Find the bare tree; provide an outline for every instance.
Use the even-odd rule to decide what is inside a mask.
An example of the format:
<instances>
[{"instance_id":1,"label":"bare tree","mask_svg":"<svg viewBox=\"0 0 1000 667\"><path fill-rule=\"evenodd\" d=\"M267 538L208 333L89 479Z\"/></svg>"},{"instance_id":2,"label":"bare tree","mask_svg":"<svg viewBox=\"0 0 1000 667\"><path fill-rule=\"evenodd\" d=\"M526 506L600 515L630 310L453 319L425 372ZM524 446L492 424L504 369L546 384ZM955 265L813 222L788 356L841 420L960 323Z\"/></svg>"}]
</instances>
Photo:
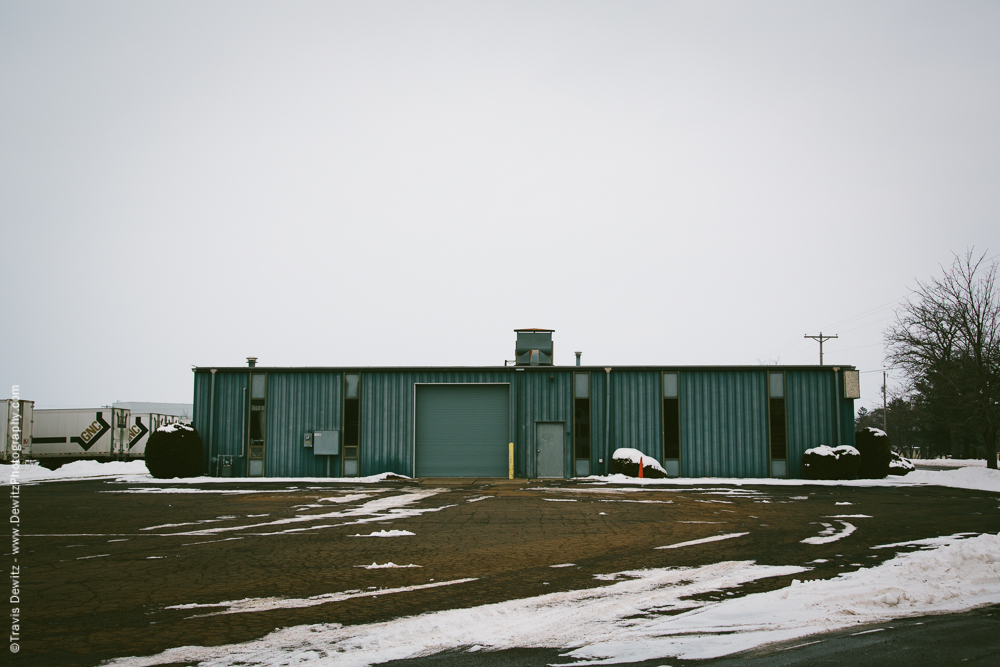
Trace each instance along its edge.
<instances>
[{"instance_id":1,"label":"bare tree","mask_svg":"<svg viewBox=\"0 0 1000 667\"><path fill-rule=\"evenodd\" d=\"M997 287L997 263L987 264L984 253L976 257L971 249L963 257L955 256L950 269L942 269L943 275L926 282L918 281L914 297L896 311L896 323L885 332L887 359L894 365L903 369L915 387L934 387L934 398L949 416L949 428L953 435L964 427L973 426L983 439L988 466L995 469L997 465L997 435L1000 428L1000 294Z\"/></svg>"}]
</instances>

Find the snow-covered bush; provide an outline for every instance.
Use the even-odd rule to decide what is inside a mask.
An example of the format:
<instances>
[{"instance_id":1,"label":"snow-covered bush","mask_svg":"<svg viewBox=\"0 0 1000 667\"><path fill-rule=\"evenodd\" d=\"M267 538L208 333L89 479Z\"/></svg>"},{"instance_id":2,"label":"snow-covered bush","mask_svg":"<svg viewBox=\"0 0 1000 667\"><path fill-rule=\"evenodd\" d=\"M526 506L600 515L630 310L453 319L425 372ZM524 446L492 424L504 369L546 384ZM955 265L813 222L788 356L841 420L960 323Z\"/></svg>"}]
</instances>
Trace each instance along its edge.
<instances>
[{"instance_id":1,"label":"snow-covered bush","mask_svg":"<svg viewBox=\"0 0 1000 667\"><path fill-rule=\"evenodd\" d=\"M861 464L858 474L858 478L871 479L885 478L890 472L889 467L892 459L891 443L889 438L885 432L876 428L868 427L855 434L855 445L861 454Z\"/></svg>"},{"instance_id":2,"label":"snow-covered bush","mask_svg":"<svg viewBox=\"0 0 1000 667\"><path fill-rule=\"evenodd\" d=\"M158 478L191 477L201 474L203 449L201 438L193 426L179 423L163 425L150 434L145 450L145 460L146 466L152 476Z\"/></svg>"},{"instance_id":3,"label":"snow-covered bush","mask_svg":"<svg viewBox=\"0 0 1000 667\"><path fill-rule=\"evenodd\" d=\"M823 480L852 479L857 477L861 456L856 448L846 445L831 447L822 444L821 446L809 449L804 452L802 462L805 479Z\"/></svg>"},{"instance_id":4,"label":"snow-covered bush","mask_svg":"<svg viewBox=\"0 0 1000 667\"><path fill-rule=\"evenodd\" d=\"M642 477L647 478L664 478L668 476L665 470L657 460L636 449L626 448L619 448L612 454L612 473L621 474L632 477L639 477L640 460L642 465Z\"/></svg>"},{"instance_id":5,"label":"snow-covered bush","mask_svg":"<svg viewBox=\"0 0 1000 667\"><path fill-rule=\"evenodd\" d=\"M895 452L892 452L888 475L903 476L916 469L912 462Z\"/></svg>"}]
</instances>

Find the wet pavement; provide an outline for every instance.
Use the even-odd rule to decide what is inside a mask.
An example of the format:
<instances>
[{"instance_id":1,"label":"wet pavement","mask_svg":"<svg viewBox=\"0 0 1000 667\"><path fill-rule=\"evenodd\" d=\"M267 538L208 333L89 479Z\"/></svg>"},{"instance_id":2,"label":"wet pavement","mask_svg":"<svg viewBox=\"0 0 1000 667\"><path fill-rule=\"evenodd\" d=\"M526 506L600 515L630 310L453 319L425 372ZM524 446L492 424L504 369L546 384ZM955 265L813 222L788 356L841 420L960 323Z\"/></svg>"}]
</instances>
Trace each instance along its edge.
<instances>
[{"instance_id":1,"label":"wet pavement","mask_svg":"<svg viewBox=\"0 0 1000 667\"><path fill-rule=\"evenodd\" d=\"M824 486L737 486L712 483L641 488L560 480L436 479L372 484L296 483L145 484L108 481L68 481L23 486L21 515L22 639L14 665L94 665L113 657L153 654L175 646L232 644L259 638L278 628L317 623L353 625L604 585L595 575L638 569L701 565L745 559L763 565L798 565L813 568L795 579L826 578L879 563L908 548L872 550L871 546L960 533L1000 532L997 494L937 487L863 488ZM891 636L918 646L951 627L937 617L927 627L903 624L857 639L830 637L822 649L805 646L726 659L765 665L822 664L821 656L841 645L875 655ZM535 664L536 658L552 662L559 651L452 654L421 659L428 664ZM760 579L731 590L704 593L701 599L720 599L787 586L792 576ZM746 534L671 550L658 547L736 534ZM995 628L996 614L968 617ZM838 539L810 544L801 540L832 535ZM390 563L420 567L365 568ZM658 660L654 664L689 664L678 660ZM737 664L710 660L696 664Z\"/></svg>"}]
</instances>

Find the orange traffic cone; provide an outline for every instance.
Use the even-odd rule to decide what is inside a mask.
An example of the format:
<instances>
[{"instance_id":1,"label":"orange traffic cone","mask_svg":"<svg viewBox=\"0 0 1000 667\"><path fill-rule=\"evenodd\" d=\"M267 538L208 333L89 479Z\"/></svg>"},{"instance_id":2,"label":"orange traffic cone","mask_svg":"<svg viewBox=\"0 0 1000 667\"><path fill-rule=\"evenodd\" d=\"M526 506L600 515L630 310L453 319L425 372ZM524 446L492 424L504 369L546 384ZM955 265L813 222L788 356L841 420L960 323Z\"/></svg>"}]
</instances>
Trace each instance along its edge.
<instances>
[{"instance_id":1,"label":"orange traffic cone","mask_svg":"<svg viewBox=\"0 0 1000 667\"><path fill-rule=\"evenodd\" d=\"M639 468L638 478L643 478L643 459L644 458L640 457Z\"/></svg>"}]
</instances>

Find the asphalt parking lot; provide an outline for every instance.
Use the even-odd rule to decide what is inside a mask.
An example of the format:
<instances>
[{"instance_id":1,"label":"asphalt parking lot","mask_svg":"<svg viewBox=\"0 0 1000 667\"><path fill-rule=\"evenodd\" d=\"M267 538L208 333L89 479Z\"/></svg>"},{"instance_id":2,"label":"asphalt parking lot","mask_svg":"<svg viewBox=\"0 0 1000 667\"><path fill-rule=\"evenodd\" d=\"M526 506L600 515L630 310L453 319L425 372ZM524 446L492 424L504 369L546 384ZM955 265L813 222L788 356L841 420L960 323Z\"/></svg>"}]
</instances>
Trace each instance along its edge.
<instances>
[{"instance_id":1,"label":"asphalt parking lot","mask_svg":"<svg viewBox=\"0 0 1000 667\"><path fill-rule=\"evenodd\" d=\"M872 546L964 532L1000 532L997 494L938 487L862 488L827 486L739 486L712 484L639 488L560 480L438 479L370 484L266 483L147 484L106 481L68 481L23 486L21 515L22 639L16 665L95 665L114 657L148 655L183 645L213 646L257 639L278 628L317 623L359 624L603 585L594 575L646 568L701 565L722 561L752 561L764 565L806 565L812 569L797 579L828 578L893 557L897 551ZM830 517L856 515L854 533L830 543L802 543L836 521ZM789 585L790 576L760 579L734 589L704 593L704 597L742 595ZM741 536L671 550L657 547L736 533ZM390 563L420 567L365 568Z\"/></svg>"}]
</instances>

